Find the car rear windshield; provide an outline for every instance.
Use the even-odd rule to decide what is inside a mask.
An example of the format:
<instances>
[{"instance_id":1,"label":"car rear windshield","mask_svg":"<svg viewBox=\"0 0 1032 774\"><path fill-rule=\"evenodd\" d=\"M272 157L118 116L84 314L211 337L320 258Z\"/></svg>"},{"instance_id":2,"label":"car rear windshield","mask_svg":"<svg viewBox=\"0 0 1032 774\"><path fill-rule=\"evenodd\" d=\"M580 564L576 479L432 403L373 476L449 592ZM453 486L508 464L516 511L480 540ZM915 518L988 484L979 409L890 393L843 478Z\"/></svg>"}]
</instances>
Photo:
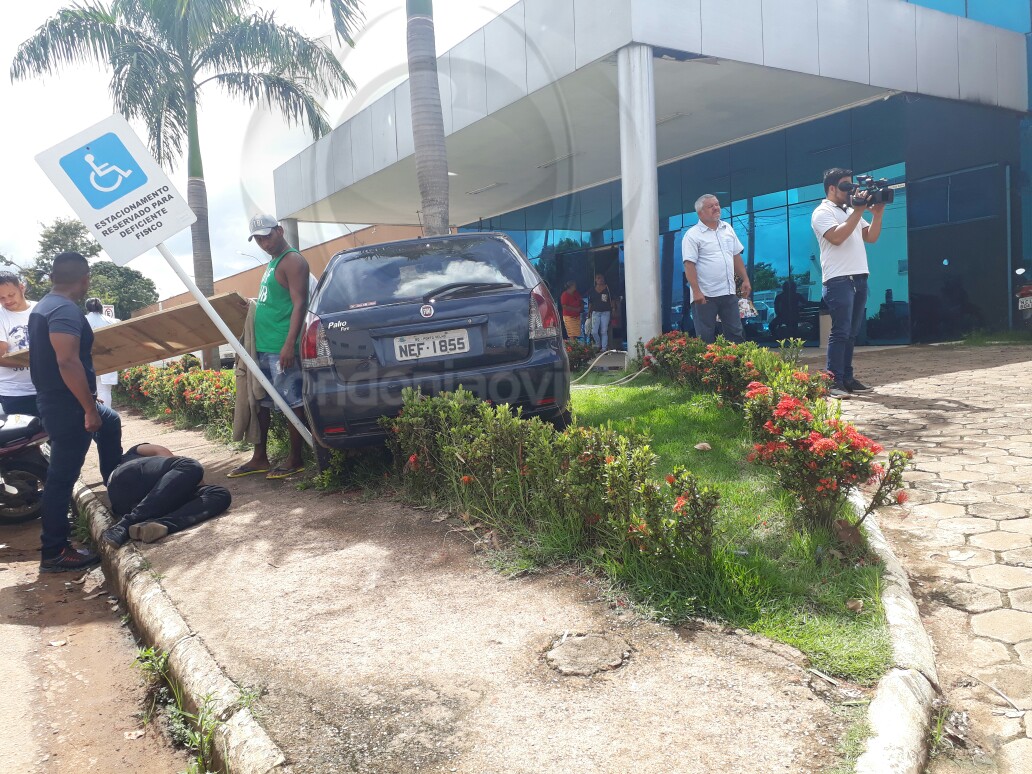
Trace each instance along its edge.
<instances>
[{"instance_id":1,"label":"car rear windshield","mask_svg":"<svg viewBox=\"0 0 1032 774\"><path fill-rule=\"evenodd\" d=\"M419 299L425 294L453 283L507 283L519 288L530 287L534 279L506 242L497 238L472 238L375 246L336 261L320 284L311 308L324 313Z\"/></svg>"}]
</instances>

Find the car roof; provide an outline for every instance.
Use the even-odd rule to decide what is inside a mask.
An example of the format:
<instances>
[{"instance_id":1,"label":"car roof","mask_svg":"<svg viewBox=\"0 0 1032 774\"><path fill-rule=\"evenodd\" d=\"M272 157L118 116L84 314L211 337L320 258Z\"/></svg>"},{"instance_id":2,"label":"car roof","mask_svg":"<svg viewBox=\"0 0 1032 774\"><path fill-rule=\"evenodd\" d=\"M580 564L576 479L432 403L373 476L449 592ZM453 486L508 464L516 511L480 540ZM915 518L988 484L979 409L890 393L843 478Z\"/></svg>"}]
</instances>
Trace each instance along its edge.
<instances>
[{"instance_id":1,"label":"car roof","mask_svg":"<svg viewBox=\"0 0 1032 774\"><path fill-rule=\"evenodd\" d=\"M393 247L401 248L429 243L473 241L478 241L487 238L504 241L511 249L516 247L509 236L502 232L486 232L468 232L436 236L393 241L359 246L343 250L334 255L331 260L342 256L346 259L370 252Z\"/></svg>"}]
</instances>

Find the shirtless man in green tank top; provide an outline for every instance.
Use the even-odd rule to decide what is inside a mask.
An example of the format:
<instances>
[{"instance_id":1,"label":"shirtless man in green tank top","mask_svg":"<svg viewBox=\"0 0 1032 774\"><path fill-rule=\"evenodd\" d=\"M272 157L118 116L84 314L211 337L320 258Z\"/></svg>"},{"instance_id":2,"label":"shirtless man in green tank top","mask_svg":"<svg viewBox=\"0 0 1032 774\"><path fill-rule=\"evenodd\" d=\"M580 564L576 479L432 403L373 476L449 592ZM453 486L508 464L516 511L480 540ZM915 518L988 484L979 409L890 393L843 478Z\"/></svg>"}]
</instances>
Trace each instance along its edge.
<instances>
[{"instance_id":1,"label":"shirtless man in green tank top","mask_svg":"<svg viewBox=\"0 0 1032 774\"><path fill-rule=\"evenodd\" d=\"M261 370L301 420L305 421L302 396L302 377L297 349L308 302L310 269L302 254L286 242L281 224L271 215L258 215L251 219L249 242L252 238L262 250L271 256L260 285L255 314L255 343ZM287 423L290 439L290 455L272 471L267 453L267 438L274 402L269 398L261 402L259 413L260 442L255 444L252 459L229 474L231 478L266 472L268 480L286 478L303 470L303 439L291 423Z\"/></svg>"}]
</instances>

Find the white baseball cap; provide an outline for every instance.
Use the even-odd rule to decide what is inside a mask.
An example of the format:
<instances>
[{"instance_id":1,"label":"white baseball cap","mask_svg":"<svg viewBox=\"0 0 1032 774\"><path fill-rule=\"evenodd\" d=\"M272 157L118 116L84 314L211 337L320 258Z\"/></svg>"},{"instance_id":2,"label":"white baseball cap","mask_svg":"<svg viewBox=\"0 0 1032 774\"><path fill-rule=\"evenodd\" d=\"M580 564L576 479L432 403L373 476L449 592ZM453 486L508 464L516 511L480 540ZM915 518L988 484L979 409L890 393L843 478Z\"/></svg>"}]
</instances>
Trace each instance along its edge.
<instances>
[{"instance_id":1,"label":"white baseball cap","mask_svg":"<svg viewBox=\"0 0 1032 774\"><path fill-rule=\"evenodd\" d=\"M252 218L249 225L250 231L249 241L256 236L268 236L279 224L278 220L273 216L266 214L259 214Z\"/></svg>"}]
</instances>

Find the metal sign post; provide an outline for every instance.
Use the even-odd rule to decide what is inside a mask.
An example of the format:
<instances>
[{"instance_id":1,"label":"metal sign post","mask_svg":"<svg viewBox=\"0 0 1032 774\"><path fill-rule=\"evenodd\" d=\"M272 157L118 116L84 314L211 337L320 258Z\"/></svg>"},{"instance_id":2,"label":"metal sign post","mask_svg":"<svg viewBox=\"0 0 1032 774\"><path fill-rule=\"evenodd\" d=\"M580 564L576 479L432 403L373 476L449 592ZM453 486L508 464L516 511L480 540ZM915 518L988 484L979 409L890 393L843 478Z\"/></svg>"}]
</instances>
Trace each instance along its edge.
<instances>
[{"instance_id":1,"label":"metal sign post","mask_svg":"<svg viewBox=\"0 0 1032 774\"><path fill-rule=\"evenodd\" d=\"M115 263L122 266L155 246L236 353L308 444L315 447L312 435L267 378L247 351L165 246L164 241L194 223L197 217L123 117L114 115L37 155L36 160L50 179Z\"/></svg>"},{"instance_id":2,"label":"metal sign post","mask_svg":"<svg viewBox=\"0 0 1032 774\"><path fill-rule=\"evenodd\" d=\"M242 360L286 417L294 426L305 441L314 448L314 441L309 431L264 374L243 345L228 327L190 277L163 243L158 243L157 249L219 330L226 338L229 345Z\"/></svg>"}]
</instances>

